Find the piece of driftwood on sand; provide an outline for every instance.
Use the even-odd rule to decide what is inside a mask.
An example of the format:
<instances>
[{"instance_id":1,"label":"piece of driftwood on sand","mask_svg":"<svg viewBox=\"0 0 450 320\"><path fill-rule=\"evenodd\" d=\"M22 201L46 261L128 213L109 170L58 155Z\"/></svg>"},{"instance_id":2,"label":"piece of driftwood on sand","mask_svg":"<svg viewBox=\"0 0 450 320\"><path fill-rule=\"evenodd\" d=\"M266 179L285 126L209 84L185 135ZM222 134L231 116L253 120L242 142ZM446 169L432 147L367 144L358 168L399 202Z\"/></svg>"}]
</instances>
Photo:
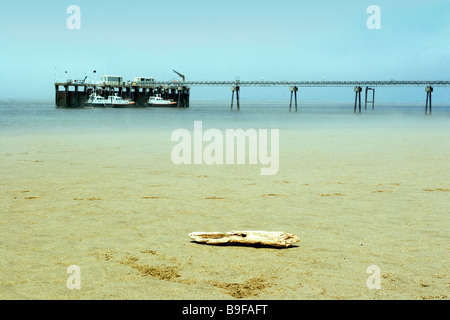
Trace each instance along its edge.
<instances>
[{"instance_id":1,"label":"piece of driftwood on sand","mask_svg":"<svg viewBox=\"0 0 450 320\"><path fill-rule=\"evenodd\" d=\"M285 232L263 231L233 231L229 232L193 232L188 235L195 242L215 245L222 244L233 244L256 245L280 247L287 247L291 246L299 241L299 238L293 234L283 233Z\"/></svg>"}]
</instances>

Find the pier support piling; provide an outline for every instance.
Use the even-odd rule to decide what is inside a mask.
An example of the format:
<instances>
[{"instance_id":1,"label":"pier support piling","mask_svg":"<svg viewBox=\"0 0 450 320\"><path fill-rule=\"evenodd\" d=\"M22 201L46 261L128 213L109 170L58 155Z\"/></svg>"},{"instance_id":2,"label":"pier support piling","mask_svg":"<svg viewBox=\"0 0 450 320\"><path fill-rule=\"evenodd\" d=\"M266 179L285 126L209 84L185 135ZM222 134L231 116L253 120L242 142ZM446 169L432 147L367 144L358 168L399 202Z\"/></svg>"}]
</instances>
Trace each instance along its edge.
<instances>
[{"instance_id":1,"label":"pier support piling","mask_svg":"<svg viewBox=\"0 0 450 320\"><path fill-rule=\"evenodd\" d=\"M55 106L59 107L58 95L59 91L59 85L56 85L55 83Z\"/></svg>"},{"instance_id":2,"label":"pier support piling","mask_svg":"<svg viewBox=\"0 0 450 320\"><path fill-rule=\"evenodd\" d=\"M77 107L81 106L80 105L80 98L79 93L78 86L75 86L74 99L74 105Z\"/></svg>"},{"instance_id":3,"label":"pier support piling","mask_svg":"<svg viewBox=\"0 0 450 320\"><path fill-rule=\"evenodd\" d=\"M367 102L372 103L372 110L374 110L374 101L375 89L373 88L366 87L365 90L365 110L367 110ZM368 100L368 91L372 91L372 101Z\"/></svg>"},{"instance_id":4,"label":"pier support piling","mask_svg":"<svg viewBox=\"0 0 450 320\"><path fill-rule=\"evenodd\" d=\"M292 105L292 98L294 94L295 100L295 111L299 110L298 109L297 106L297 95L298 87L294 86L292 86L290 87L291 95L290 100L289 111L291 111Z\"/></svg>"},{"instance_id":5,"label":"pier support piling","mask_svg":"<svg viewBox=\"0 0 450 320\"><path fill-rule=\"evenodd\" d=\"M238 85L231 87L232 92L231 107L231 111L233 108L234 93L236 92L236 98L237 110L240 110L239 95L239 93L240 89Z\"/></svg>"},{"instance_id":6,"label":"pier support piling","mask_svg":"<svg viewBox=\"0 0 450 320\"><path fill-rule=\"evenodd\" d=\"M431 86L427 86L425 89L426 93L427 93L425 109L425 114L427 114L428 112L428 103L429 105L429 114L431 114L432 110L431 99L431 93L433 92L433 88Z\"/></svg>"},{"instance_id":7,"label":"pier support piling","mask_svg":"<svg viewBox=\"0 0 450 320\"><path fill-rule=\"evenodd\" d=\"M69 107L69 86L67 85L64 86L65 90L65 107Z\"/></svg>"},{"instance_id":8,"label":"pier support piling","mask_svg":"<svg viewBox=\"0 0 450 320\"><path fill-rule=\"evenodd\" d=\"M354 109L354 113L356 113L357 103L358 99L359 101L359 113L361 113L361 94L362 88L360 86L356 86L354 89L355 93L355 100Z\"/></svg>"},{"instance_id":9,"label":"pier support piling","mask_svg":"<svg viewBox=\"0 0 450 320\"><path fill-rule=\"evenodd\" d=\"M181 107L180 106L181 100L183 90L183 86L182 88L181 86L177 88L178 93L177 100L177 108Z\"/></svg>"},{"instance_id":10,"label":"pier support piling","mask_svg":"<svg viewBox=\"0 0 450 320\"><path fill-rule=\"evenodd\" d=\"M190 93L190 89L187 87L185 87L184 93L183 98L184 96L184 101L183 106L184 108L188 108L189 106L189 101L190 101L189 97Z\"/></svg>"}]
</instances>

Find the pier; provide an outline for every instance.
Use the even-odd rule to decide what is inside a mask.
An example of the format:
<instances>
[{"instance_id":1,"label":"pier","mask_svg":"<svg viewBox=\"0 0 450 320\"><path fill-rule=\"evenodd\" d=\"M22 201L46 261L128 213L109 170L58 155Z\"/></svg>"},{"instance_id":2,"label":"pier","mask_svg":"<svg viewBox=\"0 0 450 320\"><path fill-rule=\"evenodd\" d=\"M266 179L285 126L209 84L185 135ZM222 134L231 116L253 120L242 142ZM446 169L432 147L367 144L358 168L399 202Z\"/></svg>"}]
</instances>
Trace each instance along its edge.
<instances>
[{"instance_id":1,"label":"pier","mask_svg":"<svg viewBox=\"0 0 450 320\"><path fill-rule=\"evenodd\" d=\"M432 110L431 101L431 96L434 87L450 87L450 81L443 81L439 80L433 81L350 81L242 81L238 80L234 81L186 81L183 75L183 81L154 81L153 83L143 85L134 83L110 84L96 84L82 83L74 81L60 82L55 82L55 103L57 107L64 107L71 108L84 107L86 101L91 93L95 91L99 94L106 97L112 95L117 95L121 97L135 102L135 107L145 107L149 97L155 94L160 94L165 99L170 99L177 102L177 108L185 108L189 107L190 87L215 87L219 86L231 88L231 110L234 106L234 97L236 94L236 107L238 111L240 108L239 96L241 88L250 87L287 87L291 93L291 97L289 107L290 112L292 108L292 99L295 98L295 111L298 111L297 94L299 88L318 87L353 87L355 94L354 112L361 112L361 92L365 87L365 109L367 109L367 103L372 103L372 111L375 106L375 88L380 87L420 87L425 88L426 96L425 113L430 115ZM373 93L370 101L369 92Z\"/></svg>"},{"instance_id":2,"label":"pier","mask_svg":"<svg viewBox=\"0 0 450 320\"><path fill-rule=\"evenodd\" d=\"M146 104L150 97L156 94L160 94L163 99L169 99L177 102L177 108L189 108L189 99L190 89L185 85L174 82L162 85L150 84L143 85L130 83L126 84L97 84L83 83L71 81L65 82L55 82L55 106L61 108L84 108L89 95L94 92L104 97L116 95L127 100L134 101L136 107L146 107Z\"/></svg>"}]
</instances>

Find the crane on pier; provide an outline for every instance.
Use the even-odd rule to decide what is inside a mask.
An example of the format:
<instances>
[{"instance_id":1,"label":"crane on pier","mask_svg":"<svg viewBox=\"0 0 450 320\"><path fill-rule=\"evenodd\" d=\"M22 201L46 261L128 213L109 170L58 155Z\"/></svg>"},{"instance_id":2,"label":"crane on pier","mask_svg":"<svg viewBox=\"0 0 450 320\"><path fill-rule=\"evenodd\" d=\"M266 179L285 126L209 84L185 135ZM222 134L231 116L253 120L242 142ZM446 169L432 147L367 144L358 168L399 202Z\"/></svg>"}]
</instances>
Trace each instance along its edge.
<instances>
[{"instance_id":1,"label":"crane on pier","mask_svg":"<svg viewBox=\"0 0 450 320\"><path fill-rule=\"evenodd\" d=\"M181 74L178 72L174 70L173 71L182 78L183 82L185 82L185 76L182 74Z\"/></svg>"}]
</instances>

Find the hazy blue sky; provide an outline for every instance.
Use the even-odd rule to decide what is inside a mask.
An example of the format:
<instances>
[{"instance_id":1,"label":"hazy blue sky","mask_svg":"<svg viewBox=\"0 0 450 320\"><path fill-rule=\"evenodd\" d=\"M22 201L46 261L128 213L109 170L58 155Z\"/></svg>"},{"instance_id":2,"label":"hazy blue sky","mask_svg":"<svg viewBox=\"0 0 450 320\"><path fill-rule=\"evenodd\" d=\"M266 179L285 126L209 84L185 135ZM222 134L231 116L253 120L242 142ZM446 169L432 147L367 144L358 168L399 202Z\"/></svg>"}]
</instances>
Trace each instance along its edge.
<instances>
[{"instance_id":1,"label":"hazy blue sky","mask_svg":"<svg viewBox=\"0 0 450 320\"><path fill-rule=\"evenodd\" d=\"M171 70L181 71L190 80L234 80L237 76L242 80L326 80L384 80L393 78L397 80L450 80L450 0L427 1L399 0L293 1L238 0L216 1L209 0L157 1L147 0L125 1L85 1L80 0L62 1L16 1L1 1L0 10L0 98L16 97L53 99L55 74L60 79L66 79L65 70L71 79L94 78L92 70L97 70L97 79L102 74L118 74L130 81L135 75L152 76L159 80L179 79ZM302 89L302 97L313 100L333 100L335 94L337 100L353 99L352 88L341 89ZM404 97L394 98L396 90L380 88L377 92L379 99L407 100L425 100L424 88L402 89ZM228 88L215 89L192 88L192 99L221 98L231 96ZM68 6L74 4L81 8L81 30L69 30L66 25ZM378 5L381 10L381 30L371 30L365 25L370 15L366 11L369 5ZM443 101L450 101L450 88L435 88L434 98ZM282 89L265 89L269 98L283 98ZM262 91L257 89L245 89L240 95L249 97Z\"/></svg>"}]
</instances>

